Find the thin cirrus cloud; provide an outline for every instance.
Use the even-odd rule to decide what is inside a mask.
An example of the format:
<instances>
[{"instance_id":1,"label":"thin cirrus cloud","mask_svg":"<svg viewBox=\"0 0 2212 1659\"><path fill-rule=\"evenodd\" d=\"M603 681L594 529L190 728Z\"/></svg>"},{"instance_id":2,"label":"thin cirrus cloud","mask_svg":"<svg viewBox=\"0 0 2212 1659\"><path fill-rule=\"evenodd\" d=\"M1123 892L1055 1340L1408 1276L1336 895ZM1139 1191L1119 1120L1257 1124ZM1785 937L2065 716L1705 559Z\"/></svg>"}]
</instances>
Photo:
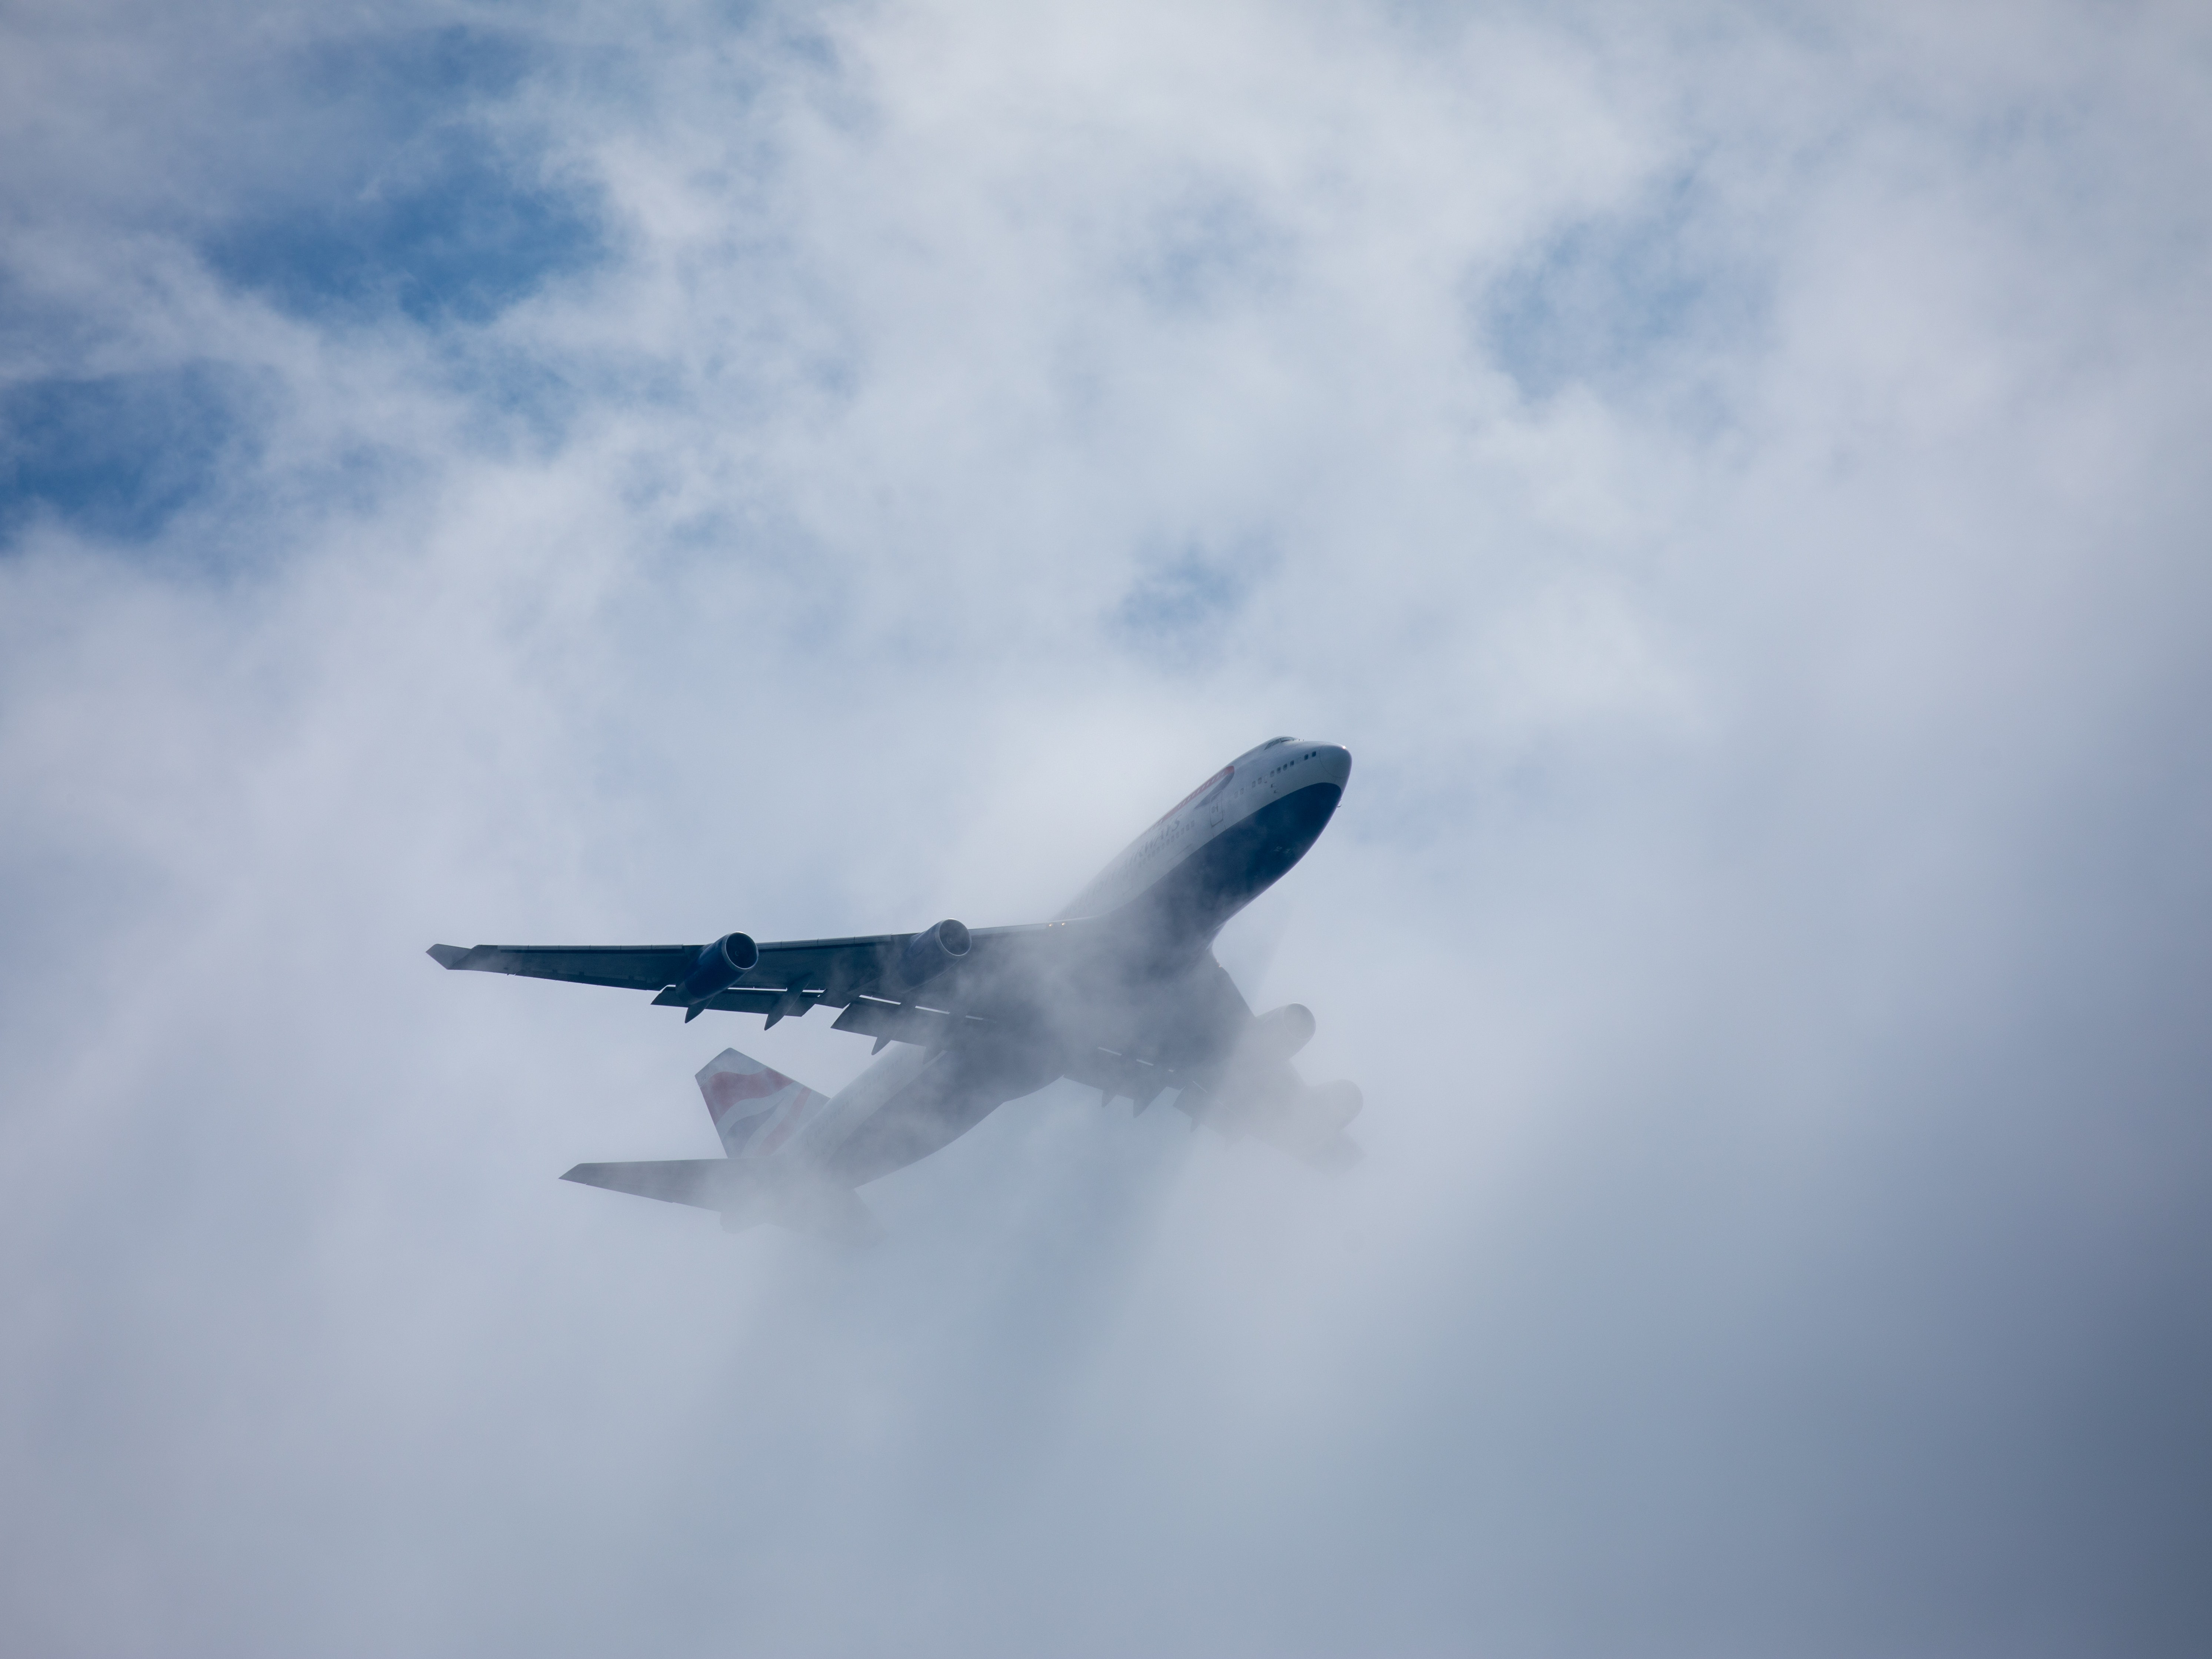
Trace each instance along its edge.
<instances>
[{"instance_id":1,"label":"thin cirrus cloud","mask_svg":"<svg viewBox=\"0 0 2212 1659\"><path fill-rule=\"evenodd\" d=\"M22 1651L1519 1652L2193 1653L2204 1644L2206 1254L2204 636L2203 33L2179 11L1899 15L934 7L753 9L392 11L372 30L308 9L58 8L9 20L0 318L0 1631ZM1259 1000L1316 1009L1308 1074L1361 1082L1367 1162L1342 1182L1054 1088L869 1192L890 1242L859 1262L556 1182L574 1161L711 1153L690 1073L726 1042L830 1089L866 1058L817 1022L681 1026L616 994L437 974L428 942L805 936L1039 917L1224 757L1280 731L1346 742L1357 769L1338 822L1223 948Z\"/></svg>"}]
</instances>

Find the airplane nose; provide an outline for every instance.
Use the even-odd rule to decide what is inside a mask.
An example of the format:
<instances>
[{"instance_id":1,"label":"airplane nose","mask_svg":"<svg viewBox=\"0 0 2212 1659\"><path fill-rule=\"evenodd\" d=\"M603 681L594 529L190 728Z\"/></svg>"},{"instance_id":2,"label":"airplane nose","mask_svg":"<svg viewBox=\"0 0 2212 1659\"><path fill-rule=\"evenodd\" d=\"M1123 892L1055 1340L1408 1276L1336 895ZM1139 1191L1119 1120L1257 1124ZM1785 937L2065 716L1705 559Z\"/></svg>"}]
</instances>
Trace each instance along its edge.
<instances>
[{"instance_id":1,"label":"airplane nose","mask_svg":"<svg viewBox=\"0 0 2212 1659\"><path fill-rule=\"evenodd\" d=\"M1348 780L1352 763L1349 750L1339 745L1321 744L1310 763L1316 769L1317 781L1333 782L1341 789Z\"/></svg>"}]
</instances>

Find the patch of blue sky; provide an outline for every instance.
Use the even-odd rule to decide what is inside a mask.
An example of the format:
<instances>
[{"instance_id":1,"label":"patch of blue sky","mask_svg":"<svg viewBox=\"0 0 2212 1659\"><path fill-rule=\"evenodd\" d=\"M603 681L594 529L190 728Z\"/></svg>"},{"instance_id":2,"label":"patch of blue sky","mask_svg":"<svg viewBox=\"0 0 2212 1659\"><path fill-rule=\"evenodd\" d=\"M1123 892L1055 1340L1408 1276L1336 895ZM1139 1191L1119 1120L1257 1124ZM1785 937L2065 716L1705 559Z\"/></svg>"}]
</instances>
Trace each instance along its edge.
<instances>
[{"instance_id":1,"label":"patch of blue sky","mask_svg":"<svg viewBox=\"0 0 2212 1659\"><path fill-rule=\"evenodd\" d=\"M428 153L414 155L406 173L378 179L327 200L247 219L210 237L202 250L210 266L228 280L264 295L284 310L308 318L356 317L394 311L422 324L483 323L538 289L549 277L598 264L605 254L598 204L580 191L535 180L501 155L483 134L463 130L441 134Z\"/></svg>"},{"instance_id":2,"label":"patch of blue sky","mask_svg":"<svg viewBox=\"0 0 2212 1659\"><path fill-rule=\"evenodd\" d=\"M1156 215L1149 222L1129 264L1131 277L1148 301L1163 312L1211 313L1280 289L1286 279L1294 255L1293 238L1244 196L1231 190L1193 191Z\"/></svg>"},{"instance_id":3,"label":"patch of blue sky","mask_svg":"<svg viewBox=\"0 0 2212 1659\"><path fill-rule=\"evenodd\" d=\"M1217 658L1219 641L1234 625L1249 596L1262 562L1255 557L1224 556L1194 548L1151 565L1127 592L1109 617L1110 631L1133 650L1163 660L1193 664Z\"/></svg>"},{"instance_id":4,"label":"patch of blue sky","mask_svg":"<svg viewBox=\"0 0 2212 1659\"><path fill-rule=\"evenodd\" d=\"M0 546L15 542L27 524L50 514L92 536L141 543L158 535L176 514L209 494L229 459L254 443L253 385L247 375L220 365L200 363L157 370L88 378L50 377L22 381L0 390Z\"/></svg>"},{"instance_id":5,"label":"patch of blue sky","mask_svg":"<svg viewBox=\"0 0 2212 1659\"><path fill-rule=\"evenodd\" d=\"M32 286L4 264L4 254L0 254L0 362L15 380L60 373L67 365L83 362L103 343L112 338L112 331L100 325L106 319L76 292Z\"/></svg>"},{"instance_id":6,"label":"patch of blue sky","mask_svg":"<svg viewBox=\"0 0 2212 1659\"><path fill-rule=\"evenodd\" d=\"M296 65L302 86L319 101L360 96L390 112L411 112L417 118L447 107L454 98L504 95L516 89L533 66L537 46L526 36L459 25L369 36L338 37L317 42L301 54Z\"/></svg>"},{"instance_id":7,"label":"patch of blue sky","mask_svg":"<svg viewBox=\"0 0 2212 1659\"><path fill-rule=\"evenodd\" d=\"M295 158L271 167L250 204L203 236L200 251L212 270L295 314L320 320L349 321L397 313L426 325L484 323L558 274L593 267L606 257L604 216L594 189L550 175L523 125L497 120L534 65L532 49L504 35L453 28L323 44L285 64L279 76L289 111L270 118L271 137L293 148Z\"/></svg>"},{"instance_id":8,"label":"patch of blue sky","mask_svg":"<svg viewBox=\"0 0 2212 1659\"><path fill-rule=\"evenodd\" d=\"M1686 349L1743 337L1763 313L1762 290L1752 276L1701 239L1694 185L1686 179L1641 211L1589 217L1566 225L1525 260L1491 283L1477 300L1478 329L1492 359L1533 403L1548 400L1572 384L1617 392L1643 383L1680 364Z\"/></svg>"},{"instance_id":9,"label":"patch of blue sky","mask_svg":"<svg viewBox=\"0 0 2212 1659\"><path fill-rule=\"evenodd\" d=\"M593 398L594 387L579 380L572 367L556 368L542 356L514 348L494 335L447 334L441 362L443 384L462 399L466 440L483 453L508 457L551 455L568 434L576 416Z\"/></svg>"},{"instance_id":10,"label":"patch of blue sky","mask_svg":"<svg viewBox=\"0 0 2212 1659\"><path fill-rule=\"evenodd\" d=\"M251 477L250 486L239 491L253 510L274 519L301 511L318 518L370 517L398 490L421 483L432 469L432 460L416 451L386 443L356 442L336 447L280 470L264 468ZM233 544L224 545L225 562L236 563Z\"/></svg>"}]
</instances>

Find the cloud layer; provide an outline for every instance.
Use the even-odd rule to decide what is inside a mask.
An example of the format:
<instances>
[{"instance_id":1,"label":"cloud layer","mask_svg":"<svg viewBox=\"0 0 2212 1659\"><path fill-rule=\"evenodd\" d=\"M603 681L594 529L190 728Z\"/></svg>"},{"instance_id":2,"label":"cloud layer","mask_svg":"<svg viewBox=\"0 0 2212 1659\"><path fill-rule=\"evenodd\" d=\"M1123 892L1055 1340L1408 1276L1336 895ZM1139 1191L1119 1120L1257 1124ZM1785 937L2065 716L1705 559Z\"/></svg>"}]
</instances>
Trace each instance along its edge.
<instances>
[{"instance_id":1,"label":"cloud layer","mask_svg":"<svg viewBox=\"0 0 2212 1659\"><path fill-rule=\"evenodd\" d=\"M2205 270L2212 39L2186 8L1861 10L992 6L386 8L374 26L317 8L21 8L0 52L0 864L9 900L0 994L0 1647L34 1653L2196 1653L2208 1638L2211 868ZM551 1180L573 1161L711 1153L690 1073L726 1042L834 1089L866 1050L808 1022L681 1025L614 993L441 976L426 944L831 934L1046 915L1197 778L1276 731L1346 743L1357 769L1330 833L1224 948L1321 1019L1307 1072L1361 1081L1367 1164L1341 1182L1055 1088L870 1191L891 1242L858 1264Z\"/></svg>"}]
</instances>

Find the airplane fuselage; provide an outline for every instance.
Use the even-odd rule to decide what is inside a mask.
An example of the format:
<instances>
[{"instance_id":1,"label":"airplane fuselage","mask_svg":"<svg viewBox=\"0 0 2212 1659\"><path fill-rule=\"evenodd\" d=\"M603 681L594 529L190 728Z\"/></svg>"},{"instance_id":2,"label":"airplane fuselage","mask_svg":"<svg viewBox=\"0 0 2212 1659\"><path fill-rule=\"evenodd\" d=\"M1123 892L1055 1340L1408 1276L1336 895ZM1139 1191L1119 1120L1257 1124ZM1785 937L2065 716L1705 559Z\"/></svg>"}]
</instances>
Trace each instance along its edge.
<instances>
[{"instance_id":1,"label":"airplane fuselage","mask_svg":"<svg viewBox=\"0 0 2212 1659\"><path fill-rule=\"evenodd\" d=\"M970 1010L989 1017L976 1036L936 1048L905 1047L883 1055L831 1100L776 1156L842 1186L858 1186L914 1162L957 1138L1000 1105L1069 1074L1073 1056L1099 1048L1160 1067L1200 1067L1223 1063L1255 1024L1251 1012L1209 949L1224 923L1299 861L1330 821L1350 773L1349 752L1337 745L1278 738L1237 758L1167 812L1085 887L1055 920L1082 940L1054 970L978 987Z\"/></svg>"}]
</instances>

